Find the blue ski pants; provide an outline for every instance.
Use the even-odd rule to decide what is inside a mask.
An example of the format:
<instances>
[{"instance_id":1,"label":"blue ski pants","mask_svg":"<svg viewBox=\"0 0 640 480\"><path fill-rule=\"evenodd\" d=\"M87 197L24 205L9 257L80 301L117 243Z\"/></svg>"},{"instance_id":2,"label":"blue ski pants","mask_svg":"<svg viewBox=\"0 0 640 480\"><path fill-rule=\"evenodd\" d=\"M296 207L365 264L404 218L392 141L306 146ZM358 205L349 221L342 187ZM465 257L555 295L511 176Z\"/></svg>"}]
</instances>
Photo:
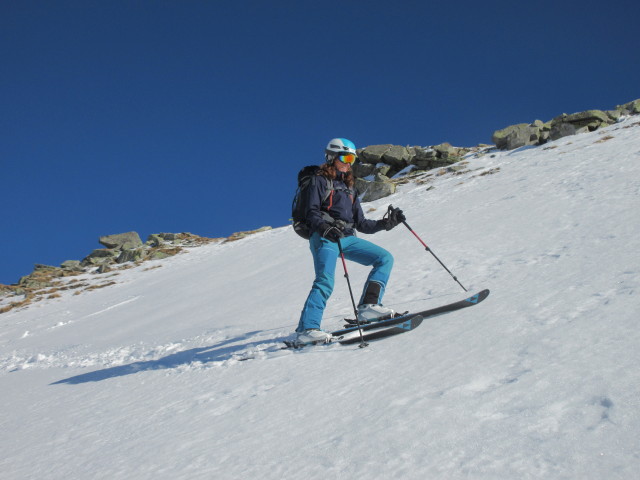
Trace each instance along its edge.
<instances>
[{"instance_id":1,"label":"blue ski pants","mask_svg":"<svg viewBox=\"0 0 640 480\"><path fill-rule=\"evenodd\" d=\"M313 285L303 308L296 332L300 332L307 329L319 329L326 304L333 291L336 265L338 259L340 255L339 248L337 244L321 236L316 232L310 238L310 249L313 256L315 275ZM373 267L369 275L362 294L361 301L371 281L379 284L380 288L378 303L381 302L393 264L393 256L386 250L366 240L353 236L341 238L341 243L345 258L360 264Z\"/></svg>"}]
</instances>

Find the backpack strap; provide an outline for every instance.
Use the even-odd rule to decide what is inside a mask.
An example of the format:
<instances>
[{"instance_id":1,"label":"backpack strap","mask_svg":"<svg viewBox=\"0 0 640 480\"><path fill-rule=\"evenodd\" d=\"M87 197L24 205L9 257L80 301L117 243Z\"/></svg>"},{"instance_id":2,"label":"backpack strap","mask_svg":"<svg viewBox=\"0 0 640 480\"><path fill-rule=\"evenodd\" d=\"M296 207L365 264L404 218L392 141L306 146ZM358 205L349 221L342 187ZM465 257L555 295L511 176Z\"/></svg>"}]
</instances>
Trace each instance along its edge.
<instances>
[{"instance_id":1,"label":"backpack strap","mask_svg":"<svg viewBox=\"0 0 640 480\"><path fill-rule=\"evenodd\" d=\"M325 195L325 200L324 198L323 203L325 202L328 197L329 200L329 204L327 208L329 210L330 210L333 204L333 196L336 190L336 189L332 187L331 190L328 195ZM355 202L355 193L354 189L346 187L348 188L344 189L339 189L342 191L346 191L349 196L353 205ZM331 180L326 180L329 182L333 183L332 182Z\"/></svg>"},{"instance_id":2,"label":"backpack strap","mask_svg":"<svg viewBox=\"0 0 640 480\"><path fill-rule=\"evenodd\" d=\"M333 180L324 177L327 183L327 189L323 198L322 206L321 211L322 216L328 223L332 223L336 220L330 216L328 212L332 208L333 204L333 198L334 194L337 190L333 185ZM352 202L352 206L355 202L355 190L347 187L346 189L339 189L339 190L347 192ZM354 224L353 223L344 224L349 228L353 228ZM328 205L325 207L324 205L328 199Z\"/></svg>"},{"instance_id":3,"label":"backpack strap","mask_svg":"<svg viewBox=\"0 0 640 480\"><path fill-rule=\"evenodd\" d=\"M327 187L322 201L323 205L330 197L331 206L332 204L332 197L335 190L333 186L333 180L329 179L330 178L322 177L326 179Z\"/></svg>"}]
</instances>

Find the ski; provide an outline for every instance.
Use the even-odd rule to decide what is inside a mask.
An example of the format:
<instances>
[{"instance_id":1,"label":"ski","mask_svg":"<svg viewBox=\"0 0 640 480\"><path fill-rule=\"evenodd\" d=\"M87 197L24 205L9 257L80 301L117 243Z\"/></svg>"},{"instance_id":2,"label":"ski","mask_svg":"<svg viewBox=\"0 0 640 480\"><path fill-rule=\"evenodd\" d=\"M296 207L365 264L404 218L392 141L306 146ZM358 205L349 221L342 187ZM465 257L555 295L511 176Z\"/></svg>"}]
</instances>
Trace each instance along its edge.
<instances>
[{"instance_id":1,"label":"ski","mask_svg":"<svg viewBox=\"0 0 640 480\"><path fill-rule=\"evenodd\" d=\"M404 311L406 312L400 313L396 312L393 316L389 315L381 317L375 320L371 321L358 322L357 320L353 319L346 318L343 320L347 323L344 326L345 329L351 326L356 326L359 322L361 326L367 324L373 323L377 323L384 320L387 320L399 317L403 317L410 313L409 311Z\"/></svg>"},{"instance_id":2,"label":"ski","mask_svg":"<svg viewBox=\"0 0 640 480\"><path fill-rule=\"evenodd\" d=\"M332 342L326 343L317 343L319 342L311 343L301 344L294 342L296 341L290 341L286 340L283 342L285 346L280 348L283 350L287 349L291 349L298 350L308 346L313 346L328 345Z\"/></svg>"},{"instance_id":3,"label":"ski","mask_svg":"<svg viewBox=\"0 0 640 480\"><path fill-rule=\"evenodd\" d=\"M420 315L415 315L396 325L388 328L379 328L370 333L364 334L362 340L359 335L348 339L342 340L338 339L337 342L344 345L360 343L363 339L366 342L400 334L410 331L418 327L422 322L424 318Z\"/></svg>"},{"instance_id":4,"label":"ski","mask_svg":"<svg viewBox=\"0 0 640 480\"><path fill-rule=\"evenodd\" d=\"M301 349L307 346L312 346L327 345L335 343L339 343L343 345L347 345L359 343L363 340L366 342L400 334L410 331L418 327L423 322L423 317L419 315L415 315L410 318L405 318L403 322L399 323L387 328L380 327L373 331L363 335L363 339L359 335L343 340L343 336L335 337L328 343L297 344L291 341L283 341L287 345L281 349Z\"/></svg>"},{"instance_id":5,"label":"ski","mask_svg":"<svg viewBox=\"0 0 640 480\"><path fill-rule=\"evenodd\" d=\"M352 326L331 332L333 338L331 343L339 343L345 345L358 343L364 340L365 342L399 334L415 329L422 323L424 319L433 317L476 305L488 297L490 291L487 288L465 299L441 306L415 313L411 313L385 320L360 325L360 329L363 333L363 340L359 335L344 339L344 336L353 333L358 333L358 326ZM285 345L284 349L290 348L295 349L299 349L312 344L298 344L293 341L284 341ZM364 333L372 330L374 332ZM317 344L320 345L329 345L327 344Z\"/></svg>"},{"instance_id":6,"label":"ski","mask_svg":"<svg viewBox=\"0 0 640 480\"><path fill-rule=\"evenodd\" d=\"M400 324L415 316L420 316L424 319L440 315L476 305L488 297L490 291L486 289L465 299L441 306L419 312L412 313L382 321L369 323L359 326L363 332L373 329L378 329ZM355 325L332 332L333 337L338 337L343 336L349 333L358 331L358 326Z\"/></svg>"}]
</instances>

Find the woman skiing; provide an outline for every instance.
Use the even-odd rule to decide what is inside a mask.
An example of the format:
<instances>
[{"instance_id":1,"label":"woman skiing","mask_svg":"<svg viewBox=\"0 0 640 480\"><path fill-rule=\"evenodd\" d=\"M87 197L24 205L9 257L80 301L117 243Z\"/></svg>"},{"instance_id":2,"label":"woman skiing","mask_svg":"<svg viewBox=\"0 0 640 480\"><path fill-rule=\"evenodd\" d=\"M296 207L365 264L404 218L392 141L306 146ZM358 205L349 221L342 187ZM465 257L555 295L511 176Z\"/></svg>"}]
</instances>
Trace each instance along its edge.
<instances>
[{"instance_id":1,"label":"woman skiing","mask_svg":"<svg viewBox=\"0 0 640 480\"><path fill-rule=\"evenodd\" d=\"M351 168L356 158L356 148L352 141L342 138L335 138L330 141L325 150L326 161L312 178L307 193L305 218L311 234L309 241L315 269L315 279L302 311L298 327L296 343L300 344L329 342L332 335L319 329L326 303L333 290L335 269L339 252L339 240L346 259L372 267L358 305L358 321L369 322L382 317L393 315L395 311L380 305L393 264L393 257L388 251L355 235L356 230L368 234L391 229L406 219L400 209L395 209L386 217L378 221L365 219L354 185L355 181Z\"/></svg>"}]
</instances>

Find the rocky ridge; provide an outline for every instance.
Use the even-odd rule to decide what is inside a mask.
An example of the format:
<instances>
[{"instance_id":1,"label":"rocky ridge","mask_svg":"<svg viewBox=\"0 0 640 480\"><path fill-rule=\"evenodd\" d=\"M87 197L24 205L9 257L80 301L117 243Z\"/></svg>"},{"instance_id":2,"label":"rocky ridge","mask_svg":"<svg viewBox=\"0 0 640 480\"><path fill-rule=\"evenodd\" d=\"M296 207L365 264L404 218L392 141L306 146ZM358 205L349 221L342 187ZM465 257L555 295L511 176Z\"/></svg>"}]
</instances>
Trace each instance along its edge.
<instances>
[{"instance_id":1,"label":"rocky ridge","mask_svg":"<svg viewBox=\"0 0 640 480\"><path fill-rule=\"evenodd\" d=\"M238 232L226 238L209 238L187 233L161 233L149 235L144 244L136 231L99 237L99 242L104 248L94 250L81 260L67 260L59 266L36 264L32 273L21 278L16 284L8 285L0 284L0 314L14 309L26 306L40 300L58 298L63 291L74 290L76 295L84 292L106 287L116 283L107 279L117 275L119 271L142 265L144 262L164 259L186 251L187 249L215 242L220 243L237 241L252 234L272 229L270 227L263 227L257 230ZM93 276L94 280L88 280L87 275ZM148 268L156 268L162 265L158 264ZM80 277L71 280L67 277Z\"/></svg>"},{"instance_id":2,"label":"rocky ridge","mask_svg":"<svg viewBox=\"0 0 640 480\"><path fill-rule=\"evenodd\" d=\"M358 150L358 160L354 166L354 173L356 177L356 186L364 201L373 201L395 193L397 184L405 182L407 177L422 175L423 171L444 168L440 173L453 172L462 168L461 162L465 156L472 154L483 154L494 148L501 150L510 150L530 145L541 145L560 138L581 133L594 131L605 126L613 124L628 116L640 114L640 98L606 111L598 110L589 110L572 114L562 114L547 122L536 120L532 123L512 125L495 131L491 137L495 146L483 144L473 147L455 147L448 143L431 146L401 146L389 144L368 146Z\"/></svg>"},{"instance_id":3,"label":"rocky ridge","mask_svg":"<svg viewBox=\"0 0 640 480\"><path fill-rule=\"evenodd\" d=\"M492 139L498 149L509 150L529 145L541 145L553 140L568 136L586 132L592 132L602 127L616 123L623 117L640 114L640 99L622 105L618 105L614 109L605 111L599 110L591 110L570 114L564 113L546 122L536 120L529 124L522 124L512 125L494 132Z\"/></svg>"},{"instance_id":4,"label":"rocky ridge","mask_svg":"<svg viewBox=\"0 0 640 480\"><path fill-rule=\"evenodd\" d=\"M365 202L376 200L395 193L397 184L407 175L414 173L450 166L461 161L465 155L490 147L486 145L480 145L476 147L455 147L446 142L438 145L425 147L417 146L375 145L358 150L358 161L353 167L356 178L356 187Z\"/></svg>"}]
</instances>

